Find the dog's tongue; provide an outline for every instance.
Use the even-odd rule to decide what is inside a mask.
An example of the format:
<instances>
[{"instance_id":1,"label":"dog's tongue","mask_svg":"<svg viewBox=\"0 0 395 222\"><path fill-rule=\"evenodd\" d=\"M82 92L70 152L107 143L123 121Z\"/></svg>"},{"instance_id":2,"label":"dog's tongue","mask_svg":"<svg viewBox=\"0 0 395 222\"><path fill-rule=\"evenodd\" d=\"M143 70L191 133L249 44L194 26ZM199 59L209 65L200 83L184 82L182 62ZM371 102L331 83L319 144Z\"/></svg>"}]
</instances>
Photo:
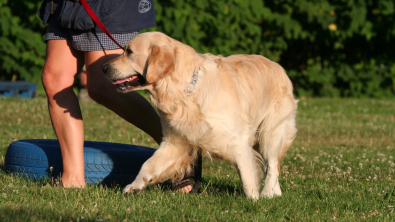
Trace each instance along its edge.
<instances>
[{"instance_id":1,"label":"dog's tongue","mask_svg":"<svg viewBox=\"0 0 395 222\"><path fill-rule=\"evenodd\" d=\"M133 77L129 77L123 80L119 80L111 83L115 85L117 84L121 84L125 82L134 82L138 80L138 77L136 76L131 76Z\"/></svg>"}]
</instances>

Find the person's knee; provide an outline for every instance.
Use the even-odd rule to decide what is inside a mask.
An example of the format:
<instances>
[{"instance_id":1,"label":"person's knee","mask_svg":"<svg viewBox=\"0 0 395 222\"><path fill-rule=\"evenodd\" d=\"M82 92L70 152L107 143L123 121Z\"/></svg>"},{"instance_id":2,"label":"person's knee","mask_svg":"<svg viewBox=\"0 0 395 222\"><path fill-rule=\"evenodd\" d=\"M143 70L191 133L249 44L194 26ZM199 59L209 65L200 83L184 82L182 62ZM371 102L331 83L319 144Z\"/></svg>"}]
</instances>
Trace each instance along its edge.
<instances>
[{"instance_id":1,"label":"person's knee","mask_svg":"<svg viewBox=\"0 0 395 222\"><path fill-rule=\"evenodd\" d=\"M42 82L45 88L47 86L49 87L52 81L52 72L48 67L44 66L43 69L42 75L41 76Z\"/></svg>"},{"instance_id":2,"label":"person's knee","mask_svg":"<svg viewBox=\"0 0 395 222\"><path fill-rule=\"evenodd\" d=\"M44 88L48 96L51 96L64 89L70 87L72 87L74 80L74 76L73 74L65 73L57 73L47 66L44 66L43 71L41 77Z\"/></svg>"},{"instance_id":3,"label":"person's knee","mask_svg":"<svg viewBox=\"0 0 395 222\"><path fill-rule=\"evenodd\" d=\"M54 94L55 92L56 87L57 83L56 79L55 74L51 69L45 66L44 66L41 78L42 80L43 85L45 90L48 95Z\"/></svg>"}]
</instances>

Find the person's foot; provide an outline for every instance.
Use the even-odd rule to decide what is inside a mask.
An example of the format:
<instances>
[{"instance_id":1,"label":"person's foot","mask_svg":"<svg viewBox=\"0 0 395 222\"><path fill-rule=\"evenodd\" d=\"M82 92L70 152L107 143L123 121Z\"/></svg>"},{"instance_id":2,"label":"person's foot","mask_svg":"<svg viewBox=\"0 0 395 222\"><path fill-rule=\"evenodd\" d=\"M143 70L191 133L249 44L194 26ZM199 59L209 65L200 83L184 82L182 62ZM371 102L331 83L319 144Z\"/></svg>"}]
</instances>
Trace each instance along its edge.
<instances>
[{"instance_id":1,"label":"person's foot","mask_svg":"<svg viewBox=\"0 0 395 222\"><path fill-rule=\"evenodd\" d=\"M181 192L186 193L190 193L192 191L193 187L190 185L186 186L181 189Z\"/></svg>"},{"instance_id":2,"label":"person's foot","mask_svg":"<svg viewBox=\"0 0 395 222\"><path fill-rule=\"evenodd\" d=\"M61 178L53 178L52 176L51 182L45 185L44 187L48 187L48 186L52 187L63 188L83 188L86 186L84 185L80 185L70 184L70 183L65 185L63 182Z\"/></svg>"},{"instance_id":3,"label":"person's foot","mask_svg":"<svg viewBox=\"0 0 395 222\"><path fill-rule=\"evenodd\" d=\"M199 183L195 183L194 176L188 175L190 177L184 177L182 180L174 182L173 186L174 188L182 193L196 193L198 190L200 185L200 181Z\"/></svg>"},{"instance_id":4,"label":"person's foot","mask_svg":"<svg viewBox=\"0 0 395 222\"><path fill-rule=\"evenodd\" d=\"M201 183L202 173L202 158L201 153L198 153L198 158L193 168L195 170L189 174L184 176L184 178L179 181L174 182L173 186L176 190L177 189L183 193L194 193L198 192Z\"/></svg>"},{"instance_id":5,"label":"person's foot","mask_svg":"<svg viewBox=\"0 0 395 222\"><path fill-rule=\"evenodd\" d=\"M61 179L60 182L63 188L84 188L86 184L85 183L85 179L83 177L79 178L81 177L71 176L73 175L68 176L64 174L63 174Z\"/></svg>"},{"instance_id":6,"label":"person's foot","mask_svg":"<svg viewBox=\"0 0 395 222\"><path fill-rule=\"evenodd\" d=\"M68 183L61 183L62 187L65 188L83 188L85 187L85 183L83 184L74 182L70 182Z\"/></svg>"}]
</instances>

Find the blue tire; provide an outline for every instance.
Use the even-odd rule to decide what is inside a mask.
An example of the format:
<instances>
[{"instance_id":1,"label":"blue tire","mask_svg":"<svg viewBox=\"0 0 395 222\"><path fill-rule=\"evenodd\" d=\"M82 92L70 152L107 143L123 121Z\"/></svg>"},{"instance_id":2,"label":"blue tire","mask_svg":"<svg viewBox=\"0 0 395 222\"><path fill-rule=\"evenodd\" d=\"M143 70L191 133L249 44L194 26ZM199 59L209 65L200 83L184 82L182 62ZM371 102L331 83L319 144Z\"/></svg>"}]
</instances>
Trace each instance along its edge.
<instances>
[{"instance_id":1,"label":"blue tire","mask_svg":"<svg viewBox=\"0 0 395 222\"><path fill-rule=\"evenodd\" d=\"M102 142L85 141L84 146L85 179L88 184L100 184L111 185L115 184L124 185L131 183L137 175L143 163L152 156L155 150L147 147L123 144ZM23 140L12 142L9 146L6 153L4 169L7 172L33 179L35 182L46 178L58 177L63 170L61 152L59 144L57 140L46 140L36 139L34 140Z\"/></svg>"}]
</instances>

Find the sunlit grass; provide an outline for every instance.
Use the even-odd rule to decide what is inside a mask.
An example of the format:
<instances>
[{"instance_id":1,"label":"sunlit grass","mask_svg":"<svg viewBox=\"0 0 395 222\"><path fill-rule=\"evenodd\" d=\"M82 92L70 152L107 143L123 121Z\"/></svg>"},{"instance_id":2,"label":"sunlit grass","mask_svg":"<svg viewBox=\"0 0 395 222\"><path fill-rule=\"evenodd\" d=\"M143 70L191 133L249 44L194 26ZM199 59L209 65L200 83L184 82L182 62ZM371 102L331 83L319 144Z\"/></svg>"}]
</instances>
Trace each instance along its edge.
<instances>
[{"instance_id":1,"label":"sunlit grass","mask_svg":"<svg viewBox=\"0 0 395 222\"><path fill-rule=\"evenodd\" d=\"M22 178L13 176L0 171L0 221L199 221L327 221L331 220L348 221L362 220L385 221L394 221L395 189L395 100L347 99L319 99L303 98L299 103L297 122L299 131L295 141L282 163L280 182L284 196L271 199L261 199L256 202L246 199L236 169L227 163L204 160L203 181L200 193L191 195L180 194L166 186L152 187L137 196L121 195L121 187L107 187L92 185L84 189L63 189L44 186ZM0 170L3 170L5 151L12 141L24 139L51 139L55 138L47 111L45 98L41 97L32 100L0 98ZM94 103L82 104L87 140L134 144L157 148L156 144L151 138L106 109Z\"/></svg>"}]
</instances>

